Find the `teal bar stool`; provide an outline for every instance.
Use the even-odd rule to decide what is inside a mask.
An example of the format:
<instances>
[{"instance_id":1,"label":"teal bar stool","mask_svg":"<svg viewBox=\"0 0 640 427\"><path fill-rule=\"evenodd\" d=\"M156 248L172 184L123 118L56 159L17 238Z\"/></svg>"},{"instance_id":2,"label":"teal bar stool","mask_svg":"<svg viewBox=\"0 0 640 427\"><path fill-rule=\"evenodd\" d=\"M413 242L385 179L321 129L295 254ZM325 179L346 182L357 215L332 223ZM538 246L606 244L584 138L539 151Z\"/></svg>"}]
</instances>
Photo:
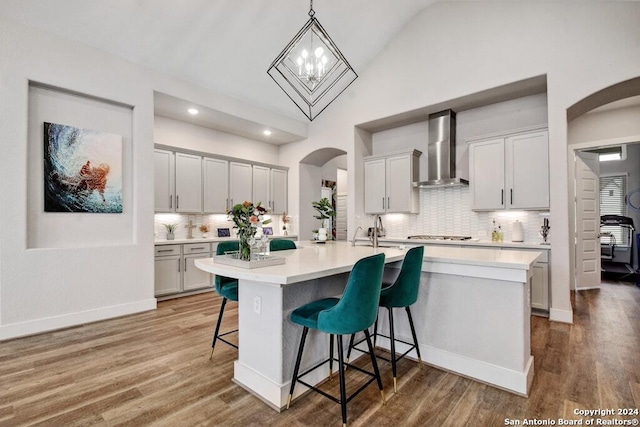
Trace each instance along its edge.
<instances>
[{"instance_id":1,"label":"teal bar stool","mask_svg":"<svg viewBox=\"0 0 640 427\"><path fill-rule=\"evenodd\" d=\"M411 350L415 349L420 365L422 361L410 308L417 300L422 262L424 253L424 246L411 248L406 254L399 274L394 283L385 287L381 291L379 306L388 309L390 336L378 334L377 329L377 319L376 319L374 331L374 343L378 335L385 337L390 339L392 368L393 374L394 392L397 393L397 361L401 359L408 354ZM394 325L393 308L405 308L407 315L413 340L413 344L395 338L394 329ZM410 346L408 350L399 357L396 357L395 342L397 341ZM354 346L354 339L355 335L351 335L347 356L348 362L351 351ZM382 357L383 360L389 360Z\"/></svg>"},{"instance_id":2,"label":"teal bar stool","mask_svg":"<svg viewBox=\"0 0 640 427\"><path fill-rule=\"evenodd\" d=\"M375 322L381 287L385 256L381 253L359 260L354 266L351 272L344 292L341 298L326 298L312 302L298 308L291 313L291 321L303 327L302 335L295 365L287 406L289 408L296 383L300 383L341 405L343 426L347 424L347 403L376 379L384 404L386 403L383 388L368 329ZM340 389L340 400L305 382L301 378L329 361L331 379L334 358L333 353L333 336L337 334ZM306 338L310 328L319 330L330 335L330 353L329 358L299 375L299 370ZM356 366L345 363L343 359L343 349L342 336L354 333L364 331L366 339L370 352L374 373L366 371ZM345 365L371 376L369 380L350 396L346 397L345 376Z\"/></svg>"},{"instance_id":3,"label":"teal bar stool","mask_svg":"<svg viewBox=\"0 0 640 427\"><path fill-rule=\"evenodd\" d=\"M223 338L226 335L238 332L238 329L226 332L222 334L219 333L222 320L226 304L228 300L236 302L238 301L238 280L222 276L216 275L214 281L216 292L223 298L213 338L210 359L211 361L212 358L217 339L237 349L239 347ZM239 243L236 241L231 241L227 242L221 242L217 244L216 255L222 255L229 252L235 252L239 251Z\"/></svg>"},{"instance_id":4,"label":"teal bar stool","mask_svg":"<svg viewBox=\"0 0 640 427\"><path fill-rule=\"evenodd\" d=\"M269 241L270 247L270 251L276 251L293 249L297 249L295 242L292 241L288 239L273 239Z\"/></svg>"}]
</instances>

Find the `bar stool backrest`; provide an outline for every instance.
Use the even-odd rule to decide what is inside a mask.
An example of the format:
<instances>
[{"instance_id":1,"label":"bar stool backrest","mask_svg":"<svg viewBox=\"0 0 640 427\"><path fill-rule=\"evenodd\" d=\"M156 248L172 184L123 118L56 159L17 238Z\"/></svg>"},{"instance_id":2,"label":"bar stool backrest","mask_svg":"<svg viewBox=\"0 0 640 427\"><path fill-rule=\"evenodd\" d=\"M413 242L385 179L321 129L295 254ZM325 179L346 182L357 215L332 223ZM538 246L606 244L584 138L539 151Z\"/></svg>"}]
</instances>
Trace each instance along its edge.
<instances>
[{"instance_id":1,"label":"bar stool backrest","mask_svg":"<svg viewBox=\"0 0 640 427\"><path fill-rule=\"evenodd\" d=\"M296 244L292 241L288 239L273 239L269 241L270 247L270 251L275 251L293 249L297 249Z\"/></svg>"},{"instance_id":2,"label":"bar stool backrest","mask_svg":"<svg viewBox=\"0 0 640 427\"><path fill-rule=\"evenodd\" d=\"M222 242L218 243L216 250L216 255L222 255L228 252L233 252L239 250L239 243L236 241L229 241L227 242ZM233 283L237 282L237 279L230 278L223 276L215 275L215 279L214 281L216 292L221 295L222 289L225 285L229 283Z\"/></svg>"},{"instance_id":3,"label":"bar stool backrest","mask_svg":"<svg viewBox=\"0 0 640 427\"><path fill-rule=\"evenodd\" d=\"M387 307L407 307L415 303L417 300L424 250L424 246L418 246L410 249L406 254L399 275L391 287L386 288L382 291L381 304Z\"/></svg>"},{"instance_id":4,"label":"bar stool backrest","mask_svg":"<svg viewBox=\"0 0 640 427\"><path fill-rule=\"evenodd\" d=\"M318 329L331 334L352 334L368 328L374 323L377 315L385 257L384 252L358 260L351 272L344 292L338 303L331 308L320 312L318 316Z\"/></svg>"}]
</instances>

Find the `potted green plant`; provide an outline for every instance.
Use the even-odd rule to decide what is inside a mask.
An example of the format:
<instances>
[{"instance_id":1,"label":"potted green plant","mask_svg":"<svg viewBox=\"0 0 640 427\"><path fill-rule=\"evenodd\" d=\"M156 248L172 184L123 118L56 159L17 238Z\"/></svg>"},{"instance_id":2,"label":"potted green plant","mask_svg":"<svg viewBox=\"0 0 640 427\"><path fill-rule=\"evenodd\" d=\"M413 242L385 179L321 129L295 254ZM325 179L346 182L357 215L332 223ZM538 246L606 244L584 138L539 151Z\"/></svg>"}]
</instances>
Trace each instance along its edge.
<instances>
[{"instance_id":1,"label":"potted green plant","mask_svg":"<svg viewBox=\"0 0 640 427\"><path fill-rule=\"evenodd\" d=\"M167 232L166 237L167 240L174 240L175 236L175 234L174 233L177 227L177 224L163 224L165 227Z\"/></svg>"},{"instance_id":2,"label":"potted green plant","mask_svg":"<svg viewBox=\"0 0 640 427\"><path fill-rule=\"evenodd\" d=\"M321 226L318 230L318 241L326 241L328 237L328 233L326 220L333 218L336 214L331 203L328 198L323 198L318 201L312 202L312 207L317 211L318 215L313 216L321 221Z\"/></svg>"}]
</instances>

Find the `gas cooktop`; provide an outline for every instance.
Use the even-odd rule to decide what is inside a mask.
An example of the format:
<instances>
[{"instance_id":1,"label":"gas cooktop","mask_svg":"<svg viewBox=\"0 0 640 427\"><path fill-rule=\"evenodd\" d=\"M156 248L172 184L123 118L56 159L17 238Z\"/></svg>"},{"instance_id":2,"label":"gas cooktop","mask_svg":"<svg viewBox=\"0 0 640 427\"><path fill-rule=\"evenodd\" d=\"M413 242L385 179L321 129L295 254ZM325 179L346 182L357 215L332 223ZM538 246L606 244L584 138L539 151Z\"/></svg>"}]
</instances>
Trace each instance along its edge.
<instances>
[{"instance_id":1,"label":"gas cooktop","mask_svg":"<svg viewBox=\"0 0 640 427\"><path fill-rule=\"evenodd\" d=\"M408 236L408 239L431 240L441 240L462 241L469 240L472 238L469 236L458 236L436 235L415 235L413 236Z\"/></svg>"}]
</instances>

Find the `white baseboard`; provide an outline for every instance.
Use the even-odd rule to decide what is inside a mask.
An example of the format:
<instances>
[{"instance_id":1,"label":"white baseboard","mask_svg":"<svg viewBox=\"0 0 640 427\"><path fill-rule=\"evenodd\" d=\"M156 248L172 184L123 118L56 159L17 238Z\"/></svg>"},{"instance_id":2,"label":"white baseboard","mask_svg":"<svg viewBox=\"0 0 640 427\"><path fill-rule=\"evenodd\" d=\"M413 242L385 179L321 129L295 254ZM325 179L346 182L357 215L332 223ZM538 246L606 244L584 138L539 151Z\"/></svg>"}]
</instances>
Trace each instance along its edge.
<instances>
[{"instance_id":1,"label":"white baseboard","mask_svg":"<svg viewBox=\"0 0 640 427\"><path fill-rule=\"evenodd\" d=\"M16 338L79 325L137 313L156 309L157 303L156 298L123 304L56 316L0 326L0 341Z\"/></svg>"},{"instance_id":2,"label":"white baseboard","mask_svg":"<svg viewBox=\"0 0 640 427\"><path fill-rule=\"evenodd\" d=\"M423 362L429 365L446 370L483 383L523 396L527 396L533 381L534 373L533 356L529 357L524 371L520 372L467 357L434 347L422 344L420 350ZM390 349L390 340L383 337L378 337L377 346L386 349ZM401 343L396 343L396 350L399 354L404 352L409 347ZM407 356L413 360L417 355L413 349Z\"/></svg>"},{"instance_id":3,"label":"white baseboard","mask_svg":"<svg viewBox=\"0 0 640 427\"><path fill-rule=\"evenodd\" d=\"M234 382L254 395L276 411L280 412L286 407L291 383L288 379L283 385L276 382L237 360L234 363ZM304 377L304 381L315 386L328 378L329 372L327 363L321 367L311 372ZM293 400L310 390L302 384L297 383L294 391ZM300 371L303 372L308 368L303 366ZM333 367L337 370L337 362Z\"/></svg>"},{"instance_id":4,"label":"white baseboard","mask_svg":"<svg viewBox=\"0 0 640 427\"><path fill-rule=\"evenodd\" d=\"M565 310L550 308L549 315L549 320L552 321L560 322L564 323L573 324L573 310Z\"/></svg>"}]
</instances>

